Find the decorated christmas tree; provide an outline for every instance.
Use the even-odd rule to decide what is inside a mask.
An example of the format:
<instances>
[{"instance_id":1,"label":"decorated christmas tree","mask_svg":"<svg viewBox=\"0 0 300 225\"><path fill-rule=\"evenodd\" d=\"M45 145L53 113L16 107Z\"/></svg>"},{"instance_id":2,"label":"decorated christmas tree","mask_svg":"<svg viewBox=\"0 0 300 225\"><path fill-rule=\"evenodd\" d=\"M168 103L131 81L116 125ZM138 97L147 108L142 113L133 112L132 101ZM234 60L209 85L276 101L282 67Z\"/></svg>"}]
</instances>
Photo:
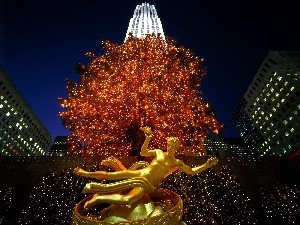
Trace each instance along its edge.
<instances>
[{"instance_id":1,"label":"decorated christmas tree","mask_svg":"<svg viewBox=\"0 0 300 225\"><path fill-rule=\"evenodd\" d=\"M222 126L216 119L214 112L209 104L205 103L199 90L202 77L207 73L202 64L204 59L199 59L188 49L182 46L178 47L173 39L152 35L148 35L144 38L138 38L131 36L122 44L115 44L108 41L103 41L104 54L97 56L92 53L86 53L92 59L87 66L77 65L76 70L80 75L81 82L67 81L68 99L60 99L60 104L67 110L59 113L66 127L70 130L69 141L71 145L71 153L88 156L99 155L120 155L124 156L139 153L144 137L139 128L143 126L148 126L152 128L153 132L152 144L148 147L164 149L166 142L166 138L172 136L178 137L182 148L186 151L193 151L193 154L201 154L204 138L208 132L219 133Z\"/></svg>"}]
</instances>

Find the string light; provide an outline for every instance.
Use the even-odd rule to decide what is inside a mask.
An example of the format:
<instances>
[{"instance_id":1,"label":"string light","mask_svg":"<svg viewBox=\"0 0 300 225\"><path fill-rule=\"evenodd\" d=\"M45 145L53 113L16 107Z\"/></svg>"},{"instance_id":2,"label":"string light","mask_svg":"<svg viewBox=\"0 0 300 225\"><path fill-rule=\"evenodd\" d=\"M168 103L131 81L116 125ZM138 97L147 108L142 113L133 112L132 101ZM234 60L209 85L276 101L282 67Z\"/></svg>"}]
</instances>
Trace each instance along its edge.
<instances>
[{"instance_id":1,"label":"string light","mask_svg":"<svg viewBox=\"0 0 300 225\"><path fill-rule=\"evenodd\" d=\"M188 225L199 224L287 224L299 224L300 219L299 214L300 207L299 203L300 189L298 185L289 185L277 186L272 190L260 189L261 195L254 199L250 198L237 178L226 165L221 167L221 173L219 177L212 169L210 169L194 176L190 176L180 172L172 174L162 182L161 187L166 188L175 192L181 196L184 206L183 219ZM73 209L78 202L88 195L81 194L82 189L86 183L92 181L84 178L74 175L70 167L62 172L54 171L45 174L38 185L32 189L27 203L23 205L22 212L18 219L18 223L13 222L13 224L71 224ZM0 191L1 197L5 197L0 204L3 209L10 204L12 195L8 188L5 192ZM99 170L99 164L95 163L90 171ZM97 208L90 214L96 216L101 210ZM4 211L0 211L0 218L6 215ZM81 167L86 168L86 164ZM102 207L106 207L105 203Z\"/></svg>"},{"instance_id":2,"label":"string light","mask_svg":"<svg viewBox=\"0 0 300 225\"><path fill-rule=\"evenodd\" d=\"M199 59L188 49L182 46L176 48L174 39L169 38L165 40L154 35L149 35L144 38L129 37L125 43L119 45L108 41L102 42L105 53L97 57L92 53L85 54L92 59L88 66L78 66L76 71L80 73L81 82L67 81L68 99L59 99L61 105L66 111L58 113L71 132L69 138L72 153L89 156L96 155L131 155L134 147L139 144L138 127L145 126L151 126L153 131L153 137L149 147L164 149L166 142L166 137L175 136L179 138L183 149L192 148L202 143L207 133L212 132L219 133L222 126L216 119L209 105L203 102L199 89L202 77L207 73L202 65L203 59Z\"/></svg>"}]
</instances>

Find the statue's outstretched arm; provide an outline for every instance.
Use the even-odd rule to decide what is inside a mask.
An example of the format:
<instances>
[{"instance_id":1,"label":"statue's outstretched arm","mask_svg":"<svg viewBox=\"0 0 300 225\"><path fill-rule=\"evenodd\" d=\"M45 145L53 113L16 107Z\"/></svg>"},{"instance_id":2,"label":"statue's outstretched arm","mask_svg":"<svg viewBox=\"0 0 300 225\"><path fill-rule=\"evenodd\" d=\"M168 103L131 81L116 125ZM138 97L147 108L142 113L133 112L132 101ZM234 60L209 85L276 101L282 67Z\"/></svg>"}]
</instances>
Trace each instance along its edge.
<instances>
[{"instance_id":1,"label":"statue's outstretched arm","mask_svg":"<svg viewBox=\"0 0 300 225\"><path fill-rule=\"evenodd\" d=\"M195 167L192 168L186 165L185 164L179 167L179 170L188 174L194 175L200 173L209 168L217 164L218 162L217 158L213 157L207 160L207 162L202 165Z\"/></svg>"},{"instance_id":2,"label":"statue's outstretched arm","mask_svg":"<svg viewBox=\"0 0 300 225\"><path fill-rule=\"evenodd\" d=\"M152 157L156 156L156 151L154 150L148 150L147 148L152 136L152 132L150 127L144 127L140 129L143 130L144 133L146 137L142 147L141 150L140 155L143 156Z\"/></svg>"},{"instance_id":3,"label":"statue's outstretched arm","mask_svg":"<svg viewBox=\"0 0 300 225\"><path fill-rule=\"evenodd\" d=\"M138 177L140 176L140 172L138 170L134 171L127 171L129 170L121 171L110 172L104 171L98 171L92 172L86 171L80 168L75 168L74 171L75 174L78 175L85 177L94 178L100 180L118 180L131 178Z\"/></svg>"}]
</instances>

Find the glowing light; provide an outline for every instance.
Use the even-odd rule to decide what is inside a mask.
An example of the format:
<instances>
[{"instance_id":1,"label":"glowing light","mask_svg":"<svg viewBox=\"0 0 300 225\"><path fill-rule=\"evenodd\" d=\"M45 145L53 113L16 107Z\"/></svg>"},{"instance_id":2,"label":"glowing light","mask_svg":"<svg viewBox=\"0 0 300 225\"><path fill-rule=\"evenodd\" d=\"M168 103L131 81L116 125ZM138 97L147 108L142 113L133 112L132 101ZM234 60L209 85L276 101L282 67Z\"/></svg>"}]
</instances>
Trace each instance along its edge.
<instances>
[{"instance_id":1,"label":"glowing light","mask_svg":"<svg viewBox=\"0 0 300 225\"><path fill-rule=\"evenodd\" d=\"M166 145L166 137L175 136L179 138L183 149L193 151L204 139L207 133L212 131L216 133L220 132L222 126L217 121L210 105L203 102L199 90L201 79L207 72L202 66L203 59L199 59L189 50L182 46L177 48L174 41L170 38L163 39L154 35L148 35L144 38L129 37L125 43L118 45L105 40L102 44L106 53L97 57L92 53L85 54L91 58L91 62L86 66L77 65L76 70L80 75L81 83L68 80L67 85L68 99L60 99L61 106L67 111L58 113L71 132L69 140L73 154L92 155L130 155L135 148L137 149L141 138L139 134L139 126L151 126L153 131L152 147L163 149Z\"/></svg>"}]
</instances>

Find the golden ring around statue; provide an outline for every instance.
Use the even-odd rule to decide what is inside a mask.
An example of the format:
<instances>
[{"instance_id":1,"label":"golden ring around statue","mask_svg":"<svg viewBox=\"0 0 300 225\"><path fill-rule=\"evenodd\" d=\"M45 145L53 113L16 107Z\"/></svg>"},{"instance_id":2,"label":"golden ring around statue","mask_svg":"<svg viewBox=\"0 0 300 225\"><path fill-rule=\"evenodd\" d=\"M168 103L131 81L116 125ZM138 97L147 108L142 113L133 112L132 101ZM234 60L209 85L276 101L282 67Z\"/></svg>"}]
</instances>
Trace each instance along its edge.
<instances>
[{"instance_id":1,"label":"golden ring around statue","mask_svg":"<svg viewBox=\"0 0 300 225\"><path fill-rule=\"evenodd\" d=\"M183 209L183 205L182 200L180 196L174 192L167 189L159 188L151 196L151 200L154 202L163 202L167 200L171 200L174 206L170 209L166 211L161 214L154 216L138 220L134 220L118 222L111 222L100 220L90 218L84 215L84 205L92 196L87 197L78 203L75 207L73 213L73 221L72 225L111 225L115 224L126 225L153 225L157 224L166 225L173 225L186 224L182 221Z\"/></svg>"}]
</instances>

